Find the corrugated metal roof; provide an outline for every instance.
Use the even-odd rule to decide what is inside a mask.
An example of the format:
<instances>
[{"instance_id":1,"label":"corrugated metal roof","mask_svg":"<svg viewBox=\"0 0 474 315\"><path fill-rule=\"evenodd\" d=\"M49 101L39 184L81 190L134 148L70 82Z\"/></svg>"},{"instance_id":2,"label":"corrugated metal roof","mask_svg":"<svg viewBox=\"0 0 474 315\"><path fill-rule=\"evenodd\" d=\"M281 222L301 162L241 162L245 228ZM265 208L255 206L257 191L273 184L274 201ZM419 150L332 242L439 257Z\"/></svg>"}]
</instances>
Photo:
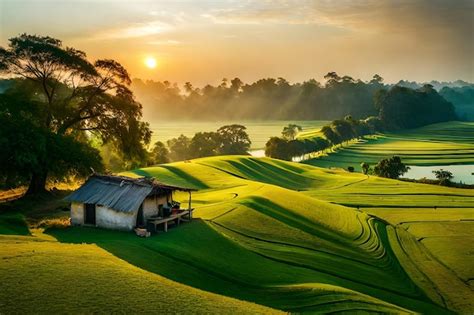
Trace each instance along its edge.
<instances>
[{"instance_id":1,"label":"corrugated metal roof","mask_svg":"<svg viewBox=\"0 0 474 315\"><path fill-rule=\"evenodd\" d=\"M127 212L133 212L137 210L147 196L151 193L154 188L154 184L141 180L131 179L127 179L120 177L102 176L92 175L82 186L64 199L72 202L76 202L98 204L111 208L118 211Z\"/></svg>"}]
</instances>

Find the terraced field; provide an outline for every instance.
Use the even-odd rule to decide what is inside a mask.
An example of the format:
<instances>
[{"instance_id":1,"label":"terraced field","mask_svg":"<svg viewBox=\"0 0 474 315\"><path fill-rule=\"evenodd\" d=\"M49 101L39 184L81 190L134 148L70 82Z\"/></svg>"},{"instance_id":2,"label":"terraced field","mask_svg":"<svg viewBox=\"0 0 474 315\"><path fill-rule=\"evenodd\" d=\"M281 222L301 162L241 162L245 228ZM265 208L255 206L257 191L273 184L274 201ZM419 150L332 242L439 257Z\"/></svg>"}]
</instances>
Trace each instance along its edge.
<instances>
[{"instance_id":1,"label":"terraced field","mask_svg":"<svg viewBox=\"0 0 474 315\"><path fill-rule=\"evenodd\" d=\"M207 158L142 169L123 174L131 176L152 176L171 184L194 186L200 190L193 195L196 221L144 240L128 233L88 228L49 229L44 233L32 230L32 236L3 236L0 240L21 244L15 252L12 247L0 252L0 277L28 269L28 259L36 259L35 251L47 251L41 246L52 246L48 254L58 258L51 268L66 269L61 259L73 259L80 270L74 268L64 275L71 284L89 278L79 286L103 284L103 293L112 285L117 296L134 291L138 284L129 289L131 280L141 284L143 278L138 273L145 275L144 286L154 288L156 307L163 307L155 296L173 299L161 290L189 290L187 310L200 306L202 294L208 294L210 301L204 305L203 312L211 312L219 307L221 313L236 312L269 312L279 310L294 312L340 312L347 311L405 313L417 312L442 314L453 311L466 313L473 310L474 294L471 287L474 276L468 238L445 251L449 243L437 242L445 236L461 239L465 234L456 234L456 222L468 234L473 225L465 224L474 218L474 191L465 189L456 189L377 178L338 170L322 169L308 165L263 158L234 156ZM48 274L36 274L35 289L27 294L30 299L38 298L42 280L58 270L48 270ZM14 289L0 295L0 301L8 300L12 304L0 305L0 312L20 299ZM138 289L116 304L129 303L135 306L142 302L134 299L143 292ZM88 297L93 305L87 310L94 311L100 307L98 298ZM15 287L15 276L8 276L2 284ZM113 274L110 265L119 266L120 277ZM95 260L86 253L88 249L100 254ZM98 274L103 267L111 277L103 277ZM82 303L61 292L62 297L72 298L74 306ZM431 221L436 225L420 225L419 221ZM451 227L439 223L447 220L453 223ZM73 248L78 256L67 258ZM47 297L45 303L56 303L55 299ZM68 310L60 302L56 310ZM77 264L90 259L90 264Z\"/></svg>"},{"instance_id":2,"label":"terraced field","mask_svg":"<svg viewBox=\"0 0 474 315\"><path fill-rule=\"evenodd\" d=\"M346 168L351 165L360 172L360 162L366 162L373 166L381 159L395 155L402 157L403 162L409 165L423 166L440 165L456 165L473 164L474 158L474 122L448 122L428 126L412 130L368 136L358 141L352 142L346 146L340 147L327 155L305 161L304 163L321 167L335 167Z\"/></svg>"}]
</instances>

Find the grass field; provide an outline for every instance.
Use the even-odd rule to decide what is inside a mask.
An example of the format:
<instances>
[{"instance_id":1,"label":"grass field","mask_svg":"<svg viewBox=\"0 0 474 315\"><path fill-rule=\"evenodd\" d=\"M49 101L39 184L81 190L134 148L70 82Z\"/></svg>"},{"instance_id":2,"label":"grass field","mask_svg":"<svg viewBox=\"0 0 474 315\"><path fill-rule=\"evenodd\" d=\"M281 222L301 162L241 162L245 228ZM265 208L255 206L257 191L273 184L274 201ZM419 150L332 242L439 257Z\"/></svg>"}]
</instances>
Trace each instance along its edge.
<instances>
[{"instance_id":1,"label":"grass field","mask_svg":"<svg viewBox=\"0 0 474 315\"><path fill-rule=\"evenodd\" d=\"M143 288L153 288L155 308L164 307L162 300L176 301L176 296L169 296L168 292L185 292L190 295L183 311L198 308L204 312L268 312L276 310L291 312L342 312L346 311L399 313L414 312L443 314L453 311L465 313L474 309L473 280L470 220L474 220L474 191L398 181L264 158L235 156L206 158L137 170L123 174L131 176L152 176L168 183L192 186L200 190L193 195L196 219L191 223L147 239L141 239L132 234L91 228L51 228L45 231L31 230L31 236L0 236L6 247L1 246L0 277L4 286L11 288L1 298L0 312L11 310L13 304L23 304L26 299L43 299L44 307L63 312L81 307L89 300L83 312L94 312L104 307L99 297L112 290L114 296L122 297L111 310L129 310L133 307L143 307L144 312L150 309L142 302L151 295ZM58 274L77 286L77 292L73 285L56 296L47 287L57 288L61 283L51 280L50 274ZM101 284L97 298L87 292L79 299L74 299L80 288ZM47 256L56 257L46 269L27 275L30 266L47 264ZM68 213L42 210L43 216L58 217ZM24 296L19 293L28 281L33 283ZM21 274L27 281L18 283L14 274ZM30 222L32 213L21 212ZM172 304L166 310L171 313L176 310ZM63 302L65 298L70 301L71 309ZM5 234L17 234L10 228ZM449 227L440 222L450 221ZM456 240L456 246L448 245Z\"/></svg>"},{"instance_id":2,"label":"grass field","mask_svg":"<svg viewBox=\"0 0 474 315\"><path fill-rule=\"evenodd\" d=\"M88 314L93 313L154 313L162 311L169 313L248 313L277 313L277 311L253 304L201 291L172 281L129 264L97 246L90 244L62 244L39 233L36 237L0 236L0 255L2 259L0 265L1 284L0 297L0 312L5 314L78 313Z\"/></svg>"},{"instance_id":3,"label":"grass field","mask_svg":"<svg viewBox=\"0 0 474 315\"><path fill-rule=\"evenodd\" d=\"M405 164L420 166L462 165L474 163L474 122L448 122L428 126L412 130L380 134L373 136L367 136L363 139L353 142L346 146L342 146L327 155L306 161L304 163L321 167L336 167L345 168L352 166L359 171L361 162L366 162L373 166L381 159L395 155L400 156Z\"/></svg>"}]
</instances>

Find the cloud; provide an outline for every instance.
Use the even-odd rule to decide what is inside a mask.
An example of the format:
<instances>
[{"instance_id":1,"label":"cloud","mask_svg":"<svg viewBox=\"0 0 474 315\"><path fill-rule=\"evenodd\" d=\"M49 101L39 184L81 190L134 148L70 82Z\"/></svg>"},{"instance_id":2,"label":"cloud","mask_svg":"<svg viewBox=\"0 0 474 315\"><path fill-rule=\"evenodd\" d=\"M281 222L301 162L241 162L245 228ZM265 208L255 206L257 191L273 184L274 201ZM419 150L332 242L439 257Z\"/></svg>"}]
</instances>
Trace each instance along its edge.
<instances>
[{"instance_id":1,"label":"cloud","mask_svg":"<svg viewBox=\"0 0 474 315\"><path fill-rule=\"evenodd\" d=\"M329 1L325 0L317 1L304 0L296 1L281 1L249 1L235 4L233 7L211 10L201 16L219 24L304 24L327 25L345 28L352 30L397 32L424 30L441 31L452 30L466 35L473 32L473 23L474 0L458 0L454 1L440 0L371 0L353 1L347 0Z\"/></svg>"},{"instance_id":2,"label":"cloud","mask_svg":"<svg viewBox=\"0 0 474 315\"><path fill-rule=\"evenodd\" d=\"M181 45L182 43L181 41L173 40L169 39L167 40L159 40L149 41L148 43L149 45L166 46L172 46Z\"/></svg>"},{"instance_id":3,"label":"cloud","mask_svg":"<svg viewBox=\"0 0 474 315\"><path fill-rule=\"evenodd\" d=\"M171 12L162 10L160 11L150 11L147 13L149 21L144 21L132 23L129 23L123 26L106 29L98 32L94 38L97 39L123 39L147 37L160 34L174 30L176 26L184 23L187 17L185 13L181 12Z\"/></svg>"},{"instance_id":4,"label":"cloud","mask_svg":"<svg viewBox=\"0 0 474 315\"><path fill-rule=\"evenodd\" d=\"M143 37L160 34L171 29L171 25L164 23L160 21L149 21L151 22L140 23L136 23L123 27L110 29L102 31L96 34L95 39L123 39Z\"/></svg>"},{"instance_id":5,"label":"cloud","mask_svg":"<svg viewBox=\"0 0 474 315\"><path fill-rule=\"evenodd\" d=\"M262 24L311 24L318 23L318 19L317 12L307 10L308 6L307 1L293 3L289 3L285 1L278 1L271 3L267 1L263 2L245 2L232 8L214 9L201 15L201 17L209 19L215 23L220 24L253 24L257 25Z\"/></svg>"}]
</instances>

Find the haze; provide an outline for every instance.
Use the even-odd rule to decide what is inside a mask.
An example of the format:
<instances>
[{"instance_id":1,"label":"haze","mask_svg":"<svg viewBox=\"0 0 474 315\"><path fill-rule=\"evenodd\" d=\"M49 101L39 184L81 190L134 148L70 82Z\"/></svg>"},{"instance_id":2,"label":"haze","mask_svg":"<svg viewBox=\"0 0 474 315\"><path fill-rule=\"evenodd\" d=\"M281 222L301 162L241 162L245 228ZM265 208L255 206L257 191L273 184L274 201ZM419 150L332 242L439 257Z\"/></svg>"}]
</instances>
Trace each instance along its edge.
<instances>
[{"instance_id":1,"label":"haze","mask_svg":"<svg viewBox=\"0 0 474 315\"><path fill-rule=\"evenodd\" d=\"M306 80L310 78L321 79L327 72L332 71L367 80L377 73L384 77L385 82L395 82L401 79L414 80L422 82L431 80L450 81L460 79L473 82L474 78L472 57L474 53L473 28L473 1L272 1L85 1L36 1L0 0L0 45L5 47L8 39L21 33L40 34L62 39L65 44L85 51L90 59L113 58L122 63L134 77L183 83L190 80L194 85L215 84L223 78L238 77L247 82L266 77L284 77L291 82ZM156 59L156 67L149 67L144 60Z\"/></svg>"}]
</instances>

